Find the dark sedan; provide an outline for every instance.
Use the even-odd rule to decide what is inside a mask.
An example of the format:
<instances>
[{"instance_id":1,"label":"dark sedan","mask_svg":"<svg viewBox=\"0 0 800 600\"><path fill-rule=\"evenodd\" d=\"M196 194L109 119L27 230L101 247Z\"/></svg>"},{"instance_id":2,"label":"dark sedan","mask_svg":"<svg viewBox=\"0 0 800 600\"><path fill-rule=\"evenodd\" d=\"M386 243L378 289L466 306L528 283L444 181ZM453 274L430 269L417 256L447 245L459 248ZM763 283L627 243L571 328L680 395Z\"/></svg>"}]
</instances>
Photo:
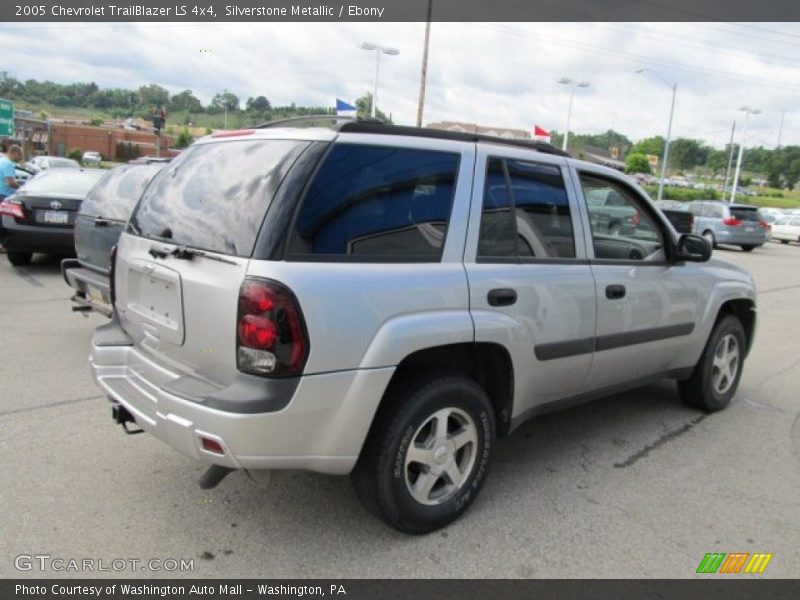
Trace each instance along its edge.
<instances>
[{"instance_id":1,"label":"dark sedan","mask_svg":"<svg viewBox=\"0 0 800 600\"><path fill-rule=\"evenodd\" d=\"M149 165L124 165L111 170L95 185L80 207L75 223L75 249L78 257L62 260L61 270L65 280L76 291L72 298L74 310L82 311L93 310L110 317L111 309L109 286L110 252L115 245L130 215L144 190L152 179L162 168L163 164Z\"/></svg>"},{"instance_id":2,"label":"dark sedan","mask_svg":"<svg viewBox=\"0 0 800 600\"><path fill-rule=\"evenodd\" d=\"M85 169L52 169L43 172L32 178L15 194L5 199L0 205L0 243L5 248L8 260L16 267L30 262L33 253L74 254L73 229L78 208L89 191L105 171Z\"/></svg>"}]
</instances>

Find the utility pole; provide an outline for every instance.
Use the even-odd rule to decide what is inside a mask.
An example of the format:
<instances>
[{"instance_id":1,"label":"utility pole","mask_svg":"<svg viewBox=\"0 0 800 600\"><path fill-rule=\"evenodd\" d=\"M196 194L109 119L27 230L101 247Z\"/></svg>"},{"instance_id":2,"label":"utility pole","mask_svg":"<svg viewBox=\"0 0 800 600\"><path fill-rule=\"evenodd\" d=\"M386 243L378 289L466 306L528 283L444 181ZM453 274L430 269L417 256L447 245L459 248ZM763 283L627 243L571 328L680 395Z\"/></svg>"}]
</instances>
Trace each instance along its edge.
<instances>
[{"instance_id":1,"label":"utility pole","mask_svg":"<svg viewBox=\"0 0 800 600\"><path fill-rule=\"evenodd\" d=\"M421 74L419 96L418 107L416 124L417 128L422 126L426 87L428 57L430 32L432 16L432 4L433 0L428 0L427 19L425 30L423 56L421 70Z\"/></svg>"},{"instance_id":2,"label":"utility pole","mask_svg":"<svg viewBox=\"0 0 800 600\"><path fill-rule=\"evenodd\" d=\"M736 125L735 119L732 125L730 141L729 146L729 156L723 189L722 200L725 201L726 193L728 186L730 173L732 165L734 144L734 137Z\"/></svg>"},{"instance_id":3,"label":"utility pole","mask_svg":"<svg viewBox=\"0 0 800 600\"><path fill-rule=\"evenodd\" d=\"M785 108L782 112L777 142L777 146L776 149L780 150L781 146L782 132L783 130L786 111L786 109Z\"/></svg>"},{"instance_id":4,"label":"utility pole","mask_svg":"<svg viewBox=\"0 0 800 600\"><path fill-rule=\"evenodd\" d=\"M675 105L677 85L677 82L672 85L672 99L667 134L663 156L663 161L661 175L658 192L658 201L663 200L663 190L668 167L669 147L671 140L671 133L673 121Z\"/></svg>"},{"instance_id":5,"label":"utility pole","mask_svg":"<svg viewBox=\"0 0 800 600\"><path fill-rule=\"evenodd\" d=\"M760 109L755 109L748 106L742 106L739 110L745 112L742 134L742 140L738 150L738 154L730 198L730 202L733 203L735 199L743 157L744 145L746 141L746 131L749 114L757 115L761 113Z\"/></svg>"}]
</instances>

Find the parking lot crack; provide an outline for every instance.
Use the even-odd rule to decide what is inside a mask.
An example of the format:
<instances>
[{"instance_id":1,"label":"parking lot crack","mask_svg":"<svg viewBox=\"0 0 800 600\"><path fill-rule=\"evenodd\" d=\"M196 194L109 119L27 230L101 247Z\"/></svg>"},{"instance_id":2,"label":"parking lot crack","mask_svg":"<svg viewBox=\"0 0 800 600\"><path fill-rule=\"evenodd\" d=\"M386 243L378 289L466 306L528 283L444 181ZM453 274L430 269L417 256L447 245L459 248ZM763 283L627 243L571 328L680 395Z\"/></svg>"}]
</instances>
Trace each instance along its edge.
<instances>
[{"instance_id":1,"label":"parking lot crack","mask_svg":"<svg viewBox=\"0 0 800 600\"><path fill-rule=\"evenodd\" d=\"M47 404L8 410L4 411L0 411L0 417L29 412L60 406L75 404L87 401L101 399L106 396L99 394L91 396L55 402Z\"/></svg>"},{"instance_id":2,"label":"parking lot crack","mask_svg":"<svg viewBox=\"0 0 800 600\"><path fill-rule=\"evenodd\" d=\"M628 467L645 457L652 451L686 433L706 418L706 415L701 415L678 428L668 431L653 442L630 456L624 461L614 464L614 468L623 468Z\"/></svg>"}]
</instances>

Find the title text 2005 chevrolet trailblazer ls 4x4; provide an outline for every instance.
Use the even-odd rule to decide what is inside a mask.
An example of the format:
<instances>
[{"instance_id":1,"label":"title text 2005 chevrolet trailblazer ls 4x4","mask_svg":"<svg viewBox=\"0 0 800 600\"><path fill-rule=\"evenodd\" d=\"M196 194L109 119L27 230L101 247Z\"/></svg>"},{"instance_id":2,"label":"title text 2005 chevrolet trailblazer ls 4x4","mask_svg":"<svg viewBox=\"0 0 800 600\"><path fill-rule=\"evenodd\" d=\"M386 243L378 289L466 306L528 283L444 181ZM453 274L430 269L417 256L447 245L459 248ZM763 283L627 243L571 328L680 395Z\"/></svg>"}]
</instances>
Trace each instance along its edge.
<instances>
[{"instance_id":1,"label":"title text 2005 chevrolet trailblazer ls 4x4","mask_svg":"<svg viewBox=\"0 0 800 600\"><path fill-rule=\"evenodd\" d=\"M550 146L349 120L331 128L267 127L223 133L200 140L159 173L144 193L117 248L112 273L115 317L95 333L91 358L94 378L113 403L118 422L138 425L177 450L211 465L204 484L215 485L228 469L303 469L351 476L362 502L393 527L411 533L427 532L447 524L467 509L487 477L497 436L507 435L526 419L559 406L613 393L661 378L676 378L682 399L703 411L724 409L735 392L755 328L754 283L743 270L710 257L711 250L702 238L678 234L639 189L615 171L571 159ZM631 206L629 221L611 231L600 210L587 210L586 196L606 191L620 195Z\"/></svg>"}]
</instances>

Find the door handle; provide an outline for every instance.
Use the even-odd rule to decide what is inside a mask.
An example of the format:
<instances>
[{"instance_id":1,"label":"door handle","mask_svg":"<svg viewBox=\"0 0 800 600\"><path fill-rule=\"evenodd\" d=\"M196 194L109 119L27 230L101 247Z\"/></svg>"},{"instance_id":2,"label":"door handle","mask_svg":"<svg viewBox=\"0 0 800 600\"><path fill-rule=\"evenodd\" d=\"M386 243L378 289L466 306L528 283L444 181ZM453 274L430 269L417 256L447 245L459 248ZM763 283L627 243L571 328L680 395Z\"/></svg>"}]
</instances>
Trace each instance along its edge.
<instances>
[{"instance_id":1,"label":"door handle","mask_svg":"<svg viewBox=\"0 0 800 600\"><path fill-rule=\"evenodd\" d=\"M487 295L487 301L490 306L510 306L516 303L517 298L517 294L514 289L506 288L502 288L498 289L494 289L489 291Z\"/></svg>"},{"instance_id":2,"label":"door handle","mask_svg":"<svg viewBox=\"0 0 800 600\"><path fill-rule=\"evenodd\" d=\"M626 293L626 289L624 285L614 284L606 287L605 294L608 299L620 299L625 297Z\"/></svg>"},{"instance_id":3,"label":"door handle","mask_svg":"<svg viewBox=\"0 0 800 600\"><path fill-rule=\"evenodd\" d=\"M95 227L106 227L110 225L110 221L107 220L102 218L96 218L94 222Z\"/></svg>"}]
</instances>

